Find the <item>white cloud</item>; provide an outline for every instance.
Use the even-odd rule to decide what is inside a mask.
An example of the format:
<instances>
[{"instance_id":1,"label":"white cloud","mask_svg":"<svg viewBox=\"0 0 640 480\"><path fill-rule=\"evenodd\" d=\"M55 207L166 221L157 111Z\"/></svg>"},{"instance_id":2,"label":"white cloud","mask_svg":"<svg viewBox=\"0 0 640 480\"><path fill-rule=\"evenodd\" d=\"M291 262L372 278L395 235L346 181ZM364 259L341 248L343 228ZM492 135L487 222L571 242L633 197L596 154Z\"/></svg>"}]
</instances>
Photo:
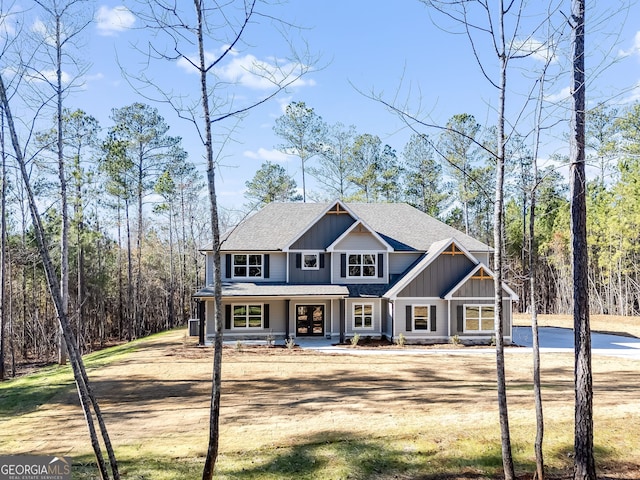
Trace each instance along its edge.
<instances>
[{"instance_id":1,"label":"white cloud","mask_svg":"<svg viewBox=\"0 0 640 480\"><path fill-rule=\"evenodd\" d=\"M57 81L57 74L55 70L52 69L48 70L43 70L39 71L35 74L28 74L27 78L35 83L43 82L56 83ZM62 84L68 84L71 80L71 75L63 70L61 73L61 78Z\"/></svg>"},{"instance_id":2,"label":"white cloud","mask_svg":"<svg viewBox=\"0 0 640 480\"><path fill-rule=\"evenodd\" d=\"M304 66L299 64L273 59L261 60L253 55L249 54L243 56L234 51L230 51L231 56L228 62L223 66L217 68L213 71L222 81L239 85L256 90L268 90L280 85L290 82L301 72ZM177 63L179 67L190 73L196 73L196 69L190 62L197 63L197 59L194 55L188 59L180 58ZM298 79L292 82L292 86L315 86L314 80ZM210 63L216 59L218 55L210 52L205 52L205 61Z\"/></svg>"},{"instance_id":3,"label":"white cloud","mask_svg":"<svg viewBox=\"0 0 640 480\"><path fill-rule=\"evenodd\" d=\"M243 154L245 157L257 160L266 161L277 162L284 163L289 161L291 157L279 151L274 149L268 150L264 148L259 148L257 152L255 151L244 151Z\"/></svg>"},{"instance_id":4,"label":"white cloud","mask_svg":"<svg viewBox=\"0 0 640 480\"><path fill-rule=\"evenodd\" d=\"M105 36L110 36L133 27L136 21L135 17L127 7L123 6L118 6L111 8L105 6L101 6L96 14L95 19L97 26L98 34Z\"/></svg>"},{"instance_id":5,"label":"white cloud","mask_svg":"<svg viewBox=\"0 0 640 480\"><path fill-rule=\"evenodd\" d=\"M621 57L636 55L640 56L640 31L638 31L635 35L633 44L629 49L625 50L620 50L618 54Z\"/></svg>"},{"instance_id":6,"label":"white cloud","mask_svg":"<svg viewBox=\"0 0 640 480\"><path fill-rule=\"evenodd\" d=\"M570 98L571 93L570 88L571 87L565 87L559 92L554 94L546 95L544 98L545 101L552 103L556 103L564 101Z\"/></svg>"},{"instance_id":7,"label":"white cloud","mask_svg":"<svg viewBox=\"0 0 640 480\"><path fill-rule=\"evenodd\" d=\"M514 47L517 51L519 55L528 55L537 60L544 62L550 61L550 63L554 63L558 60L552 49L550 44L541 42L533 38L530 38L526 40L516 40L514 43Z\"/></svg>"}]
</instances>

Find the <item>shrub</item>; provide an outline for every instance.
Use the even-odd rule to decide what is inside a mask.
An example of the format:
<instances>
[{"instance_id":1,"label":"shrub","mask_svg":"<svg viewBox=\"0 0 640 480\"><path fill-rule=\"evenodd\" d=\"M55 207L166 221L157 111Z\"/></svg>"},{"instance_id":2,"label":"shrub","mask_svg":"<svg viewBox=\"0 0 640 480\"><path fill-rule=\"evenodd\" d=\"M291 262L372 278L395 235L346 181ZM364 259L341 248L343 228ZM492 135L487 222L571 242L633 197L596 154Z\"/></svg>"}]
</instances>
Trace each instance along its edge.
<instances>
[{"instance_id":1,"label":"shrub","mask_svg":"<svg viewBox=\"0 0 640 480\"><path fill-rule=\"evenodd\" d=\"M292 349L296 346L294 337L292 336L291 336L287 339L285 339L285 344L287 348L291 350Z\"/></svg>"},{"instance_id":2,"label":"shrub","mask_svg":"<svg viewBox=\"0 0 640 480\"><path fill-rule=\"evenodd\" d=\"M452 337L451 336L450 343L455 346L461 345L460 344L460 338L457 334Z\"/></svg>"},{"instance_id":3,"label":"shrub","mask_svg":"<svg viewBox=\"0 0 640 480\"><path fill-rule=\"evenodd\" d=\"M353 337L350 339L351 345L355 347L358 343L360 339L360 335L357 333L355 333Z\"/></svg>"},{"instance_id":4,"label":"shrub","mask_svg":"<svg viewBox=\"0 0 640 480\"><path fill-rule=\"evenodd\" d=\"M396 341L397 345L402 348L405 346L406 339L403 333L400 333Z\"/></svg>"}]
</instances>

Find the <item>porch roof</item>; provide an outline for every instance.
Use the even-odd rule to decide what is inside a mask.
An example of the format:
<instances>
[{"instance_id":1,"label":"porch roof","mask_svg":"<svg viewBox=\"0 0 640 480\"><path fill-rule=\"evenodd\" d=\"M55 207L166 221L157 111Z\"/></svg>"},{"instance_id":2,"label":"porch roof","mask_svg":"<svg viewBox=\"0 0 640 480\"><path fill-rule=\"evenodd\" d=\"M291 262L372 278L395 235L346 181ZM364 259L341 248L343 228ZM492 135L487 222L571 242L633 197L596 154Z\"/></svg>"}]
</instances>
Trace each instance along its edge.
<instances>
[{"instance_id":1,"label":"porch roof","mask_svg":"<svg viewBox=\"0 0 640 480\"><path fill-rule=\"evenodd\" d=\"M348 286L338 285L302 285L267 282L263 283L257 283L248 282L244 283L222 283L222 297L297 297L320 296L348 297L350 293ZM205 298L214 297L214 286L209 286L201 289L193 295L196 298Z\"/></svg>"}]
</instances>

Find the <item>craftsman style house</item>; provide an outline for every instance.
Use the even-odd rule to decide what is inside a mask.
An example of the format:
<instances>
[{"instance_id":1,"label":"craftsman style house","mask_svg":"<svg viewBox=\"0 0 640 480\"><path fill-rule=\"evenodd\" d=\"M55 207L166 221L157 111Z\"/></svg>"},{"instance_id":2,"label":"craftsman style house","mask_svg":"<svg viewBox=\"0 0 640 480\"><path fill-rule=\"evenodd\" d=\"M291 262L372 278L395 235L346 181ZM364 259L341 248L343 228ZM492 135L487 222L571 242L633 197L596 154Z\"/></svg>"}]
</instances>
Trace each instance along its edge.
<instances>
[{"instance_id":1,"label":"craftsman style house","mask_svg":"<svg viewBox=\"0 0 640 480\"><path fill-rule=\"evenodd\" d=\"M489 343L494 331L494 275L489 267L491 247L405 204L347 204L337 201L328 204L310 203L271 203L223 236L221 247L222 301L225 339L265 339L269 336L279 339L307 336L322 336L342 342L357 333L362 337L397 339L402 333L407 343L444 343L456 336L463 342ZM206 285L193 296L205 306L201 310L206 322L206 335L210 340L214 334L213 251L203 249L206 256ZM505 342L511 341L512 302L518 298L508 286L502 285Z\"/></svg>"}]
</instances>

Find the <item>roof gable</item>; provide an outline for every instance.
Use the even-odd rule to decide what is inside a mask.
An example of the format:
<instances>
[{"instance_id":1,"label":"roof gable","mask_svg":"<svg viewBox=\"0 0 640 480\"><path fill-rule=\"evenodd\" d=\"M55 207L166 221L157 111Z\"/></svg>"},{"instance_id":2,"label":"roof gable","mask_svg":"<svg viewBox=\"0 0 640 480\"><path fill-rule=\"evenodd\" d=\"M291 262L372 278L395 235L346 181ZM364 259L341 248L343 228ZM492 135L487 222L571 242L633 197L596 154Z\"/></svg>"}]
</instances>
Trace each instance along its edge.
<instances>
[{"instance_id":1,"label":"roof gable","mask_svg":"<svg viewBox=\"0 0 640 480\"><path fill-rule=\"evenodd\" d=\"M450 300L459 297L486 297L495 295L495 274L484 265L479 264L474 268L469 273L444 296L445 299ZM503 282L502 284L503 296L507 296L516 302L519 298L518 295L507 285ZM484 294L480 295L476 292L482 291L482 287L477 287L484 282L491 282L489 289L492 291L491 295Z\"/></svg>"},{"instance_id":2,"label":"roof gable","mask_svg":"<svg viewBox=\"0 0 640 480\"><path fill-rule=\"evenodd\" d=\"M441 256L453 256L462 255L471 262L471 265L478 265L479 261L453 238L447 238L431 245L426 254L412 267L385 293L384 297L389 298L397 298L411 283Z\"/></svg>"},{"instance_id":3,"label":"roof gable","mask_svg":"<svg viewBox=\"0 0 640 480\"><path fill-rule=\"evenodd\" d=\"M357 217L340 201L336 201L335 203L328 206L315 218L296 235L288 244L284 246L283 251L296 250L324 250L330 245L352 225L356 221Z\"/></svg>"},{"instance_id":4,"label":"roof gable","mask_svg":"<svg viewBox=\"0 0 640 480\"><path fill-rule=\"evenodd\" d=\"M328 253L337 250L352 250L360 248L361 241L357 241L355 246L344 245L348 242L348 240L356 235L364 234L370 236L372 241L367 243L376 243L376 248L370 248L374 245L366 245L362 244L365 249L379 249L381 248L387 251L393 251L393 249L382 237L369 227L361 220L355 222L327 248Z\"/></svg>"}]
</instances>

